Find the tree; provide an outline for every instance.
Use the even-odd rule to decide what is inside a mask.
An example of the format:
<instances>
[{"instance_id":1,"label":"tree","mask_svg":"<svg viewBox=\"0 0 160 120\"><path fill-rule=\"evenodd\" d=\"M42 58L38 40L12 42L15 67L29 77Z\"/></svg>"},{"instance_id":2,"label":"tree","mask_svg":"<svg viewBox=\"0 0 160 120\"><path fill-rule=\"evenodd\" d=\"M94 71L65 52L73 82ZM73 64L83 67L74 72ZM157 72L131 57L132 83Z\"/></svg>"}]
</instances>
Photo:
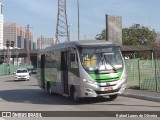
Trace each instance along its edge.
<instances>
[{"instance_id":1,"label":"tree","mask_svg":"<svg viewBox=\"0 0 160 120\"><path fill-rule=\"evenodd\" d=\"M144 45L154 43L156 39L157 34L156 33L154 30L150 30L150 28L148 27L142 26L139 24L133 24L131 27L127 28L123 28L122 31L122 41L123 45ZM101 33L96 35L96 39L99 40L106 39L106 31L104 28Z\"/></svg>"},{"instance_id":2,"label":"tree","mask_svg":"<svg viewBox=\"0 0 160 120\"><path fill-rule=\"evenodd\" d=\"M154 30L150 30L149 28L144 26L140 26L140 24L136 24L132 25L132 26L128 28L124 28L122 31L122 41L123 45L144 45L148 44L155 43L156 37L156 32Z\"/></svg>"},{"instance_id":3,"label":"tree","mask_svg":"<svg viewBox=\"0 0 160 120\"><path fill-rule=\"evenodd\" d=\"M106 30L104 28L101 33L96 35L96 40L106 40Z\"/></svg>"},{"instance_id":4,"label":"tree","mask_svg":"<svg viewBox=\"0 0 160 120\"><path fill-rule=\"evenodd\" d=\"M160 32L157 32L157 34L156 43L160 43Z\"/></svg>"}]
</instances>

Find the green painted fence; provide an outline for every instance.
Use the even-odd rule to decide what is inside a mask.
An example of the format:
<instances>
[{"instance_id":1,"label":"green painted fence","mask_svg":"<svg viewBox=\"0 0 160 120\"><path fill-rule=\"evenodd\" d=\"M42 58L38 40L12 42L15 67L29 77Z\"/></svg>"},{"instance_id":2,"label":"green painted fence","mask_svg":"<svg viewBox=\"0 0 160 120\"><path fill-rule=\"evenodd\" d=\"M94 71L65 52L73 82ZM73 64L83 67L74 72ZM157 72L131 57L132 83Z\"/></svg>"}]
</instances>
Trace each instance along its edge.
<instances>
[{"instance_id":1,"label":"green painted fence","mask_svg":"<svg viewBox=\"0 0 160 120\"><path fill-rule=\"evenodd\" d=\"M153 91L160 92L160 60L148 60L132 59L128 59L124 61L126 62L126 63L127 81L128 88L133 88L137 89ZM0 76L5 75L14 74L12 73L16 71L16 69L21 68L33 68L33 66L31 65L22 65L18 66L14 65L10 65L4 64L5 65L0 65Z\"/></svg>"},{"instance_id":2,"label":"green painted fence","mask_svg":"<svg viewBox=\"0 0 160 120\"><path fill-rule=\"evenodd\" d=\"M127 80L128 88L134 88L144 90L155 91L160 92L160 60L145 60L133 59L129 59L131 60L126 60L126 64Z\"/></svg>"},{"instance_id":3,"label":"green painted fence","mask_svg":"<svg viewBox=\"0 0 160 120\"><path fill-rule=\"evenodd\" d=\"M2 65L0 65L0 76L8 75L12 75L15 71L16 73L16 69L21 68L33 68L33 66L31 65L15 65L9 64L11 65L4 64Z\"/></svg>"}]
</instances>

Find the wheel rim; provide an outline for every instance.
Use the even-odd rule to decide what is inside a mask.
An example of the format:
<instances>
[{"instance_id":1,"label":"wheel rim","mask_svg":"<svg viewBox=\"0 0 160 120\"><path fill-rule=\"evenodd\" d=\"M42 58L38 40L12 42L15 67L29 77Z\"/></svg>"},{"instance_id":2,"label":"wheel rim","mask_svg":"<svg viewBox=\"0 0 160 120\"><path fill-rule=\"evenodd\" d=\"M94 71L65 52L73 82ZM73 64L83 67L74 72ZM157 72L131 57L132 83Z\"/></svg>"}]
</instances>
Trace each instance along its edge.
<instances>
[{"instance_id":1,"label":"wheel rim","mask_svg":"<svg viewBox=\"0 0 160 120\"><path fill-rule=\"evenodd\" d=\"M49 89L49 94L52 94L52 90L50 86Z\"/></svg>"},{"instance_id":2,"label":"wheel rim","mask_svg":"<svg viewBox=\"0 0 160 120\"><path fill-rule=\"evenodd\" d=\"M74 91L74 96L73 97L76 102L78 99L78 95L76 91Z\"/></svg>"}]
</instances>

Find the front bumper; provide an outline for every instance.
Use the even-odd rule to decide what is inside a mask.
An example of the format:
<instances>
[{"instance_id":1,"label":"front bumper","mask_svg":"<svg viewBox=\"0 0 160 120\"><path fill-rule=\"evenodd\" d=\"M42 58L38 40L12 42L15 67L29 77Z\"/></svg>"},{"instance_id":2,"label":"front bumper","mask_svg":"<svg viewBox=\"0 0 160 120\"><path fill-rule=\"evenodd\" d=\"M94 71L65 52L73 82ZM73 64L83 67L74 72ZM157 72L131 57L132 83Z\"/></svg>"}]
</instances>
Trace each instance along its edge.
<instances>
[{"instance_id":1,"label":"front bumper","mask_svg":"<svg viewBox=\"0 0 160 120\"><path fill-rule=\"evenodd\" d=\"M120 94L124 93L126 89L127 86L126 81L127 80L124 80L119 82L114 86L100 87L96 85L88 87L81 87L81 97L103 97L111 95ZM113 89L108 89L108 88L112 88Z\"/></svg>"},{"instance_id":2,"label":"front bumper","mask_svg":"<svg viewBox=\"0 0 160 120\"><path fill-rule=\"evenodd\" d=\"M31 78L28 76L15 76L15 79L13 80L29 80Z\"/></svg>"}]
</instances>

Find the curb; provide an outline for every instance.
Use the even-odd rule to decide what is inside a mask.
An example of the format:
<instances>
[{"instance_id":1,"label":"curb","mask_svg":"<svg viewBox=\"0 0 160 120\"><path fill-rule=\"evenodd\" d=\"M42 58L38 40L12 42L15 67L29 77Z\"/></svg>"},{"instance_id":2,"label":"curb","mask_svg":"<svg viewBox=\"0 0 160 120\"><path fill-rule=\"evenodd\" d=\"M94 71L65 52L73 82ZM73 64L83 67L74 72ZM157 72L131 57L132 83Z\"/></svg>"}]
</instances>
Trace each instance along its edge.
<instances>
[{"instance_id":1,"label":"curb","mask_svg":"<svg viewBox=\"0 0 160 120\"><path fill-rule=\"evenodd\" d=\"M121 96L135 98L145 100L157 102L160 102L160 97L155 97L151 96L141 95L137 94L125 93L126 94L121 94Z\"/></svg>"}]
</instances>

